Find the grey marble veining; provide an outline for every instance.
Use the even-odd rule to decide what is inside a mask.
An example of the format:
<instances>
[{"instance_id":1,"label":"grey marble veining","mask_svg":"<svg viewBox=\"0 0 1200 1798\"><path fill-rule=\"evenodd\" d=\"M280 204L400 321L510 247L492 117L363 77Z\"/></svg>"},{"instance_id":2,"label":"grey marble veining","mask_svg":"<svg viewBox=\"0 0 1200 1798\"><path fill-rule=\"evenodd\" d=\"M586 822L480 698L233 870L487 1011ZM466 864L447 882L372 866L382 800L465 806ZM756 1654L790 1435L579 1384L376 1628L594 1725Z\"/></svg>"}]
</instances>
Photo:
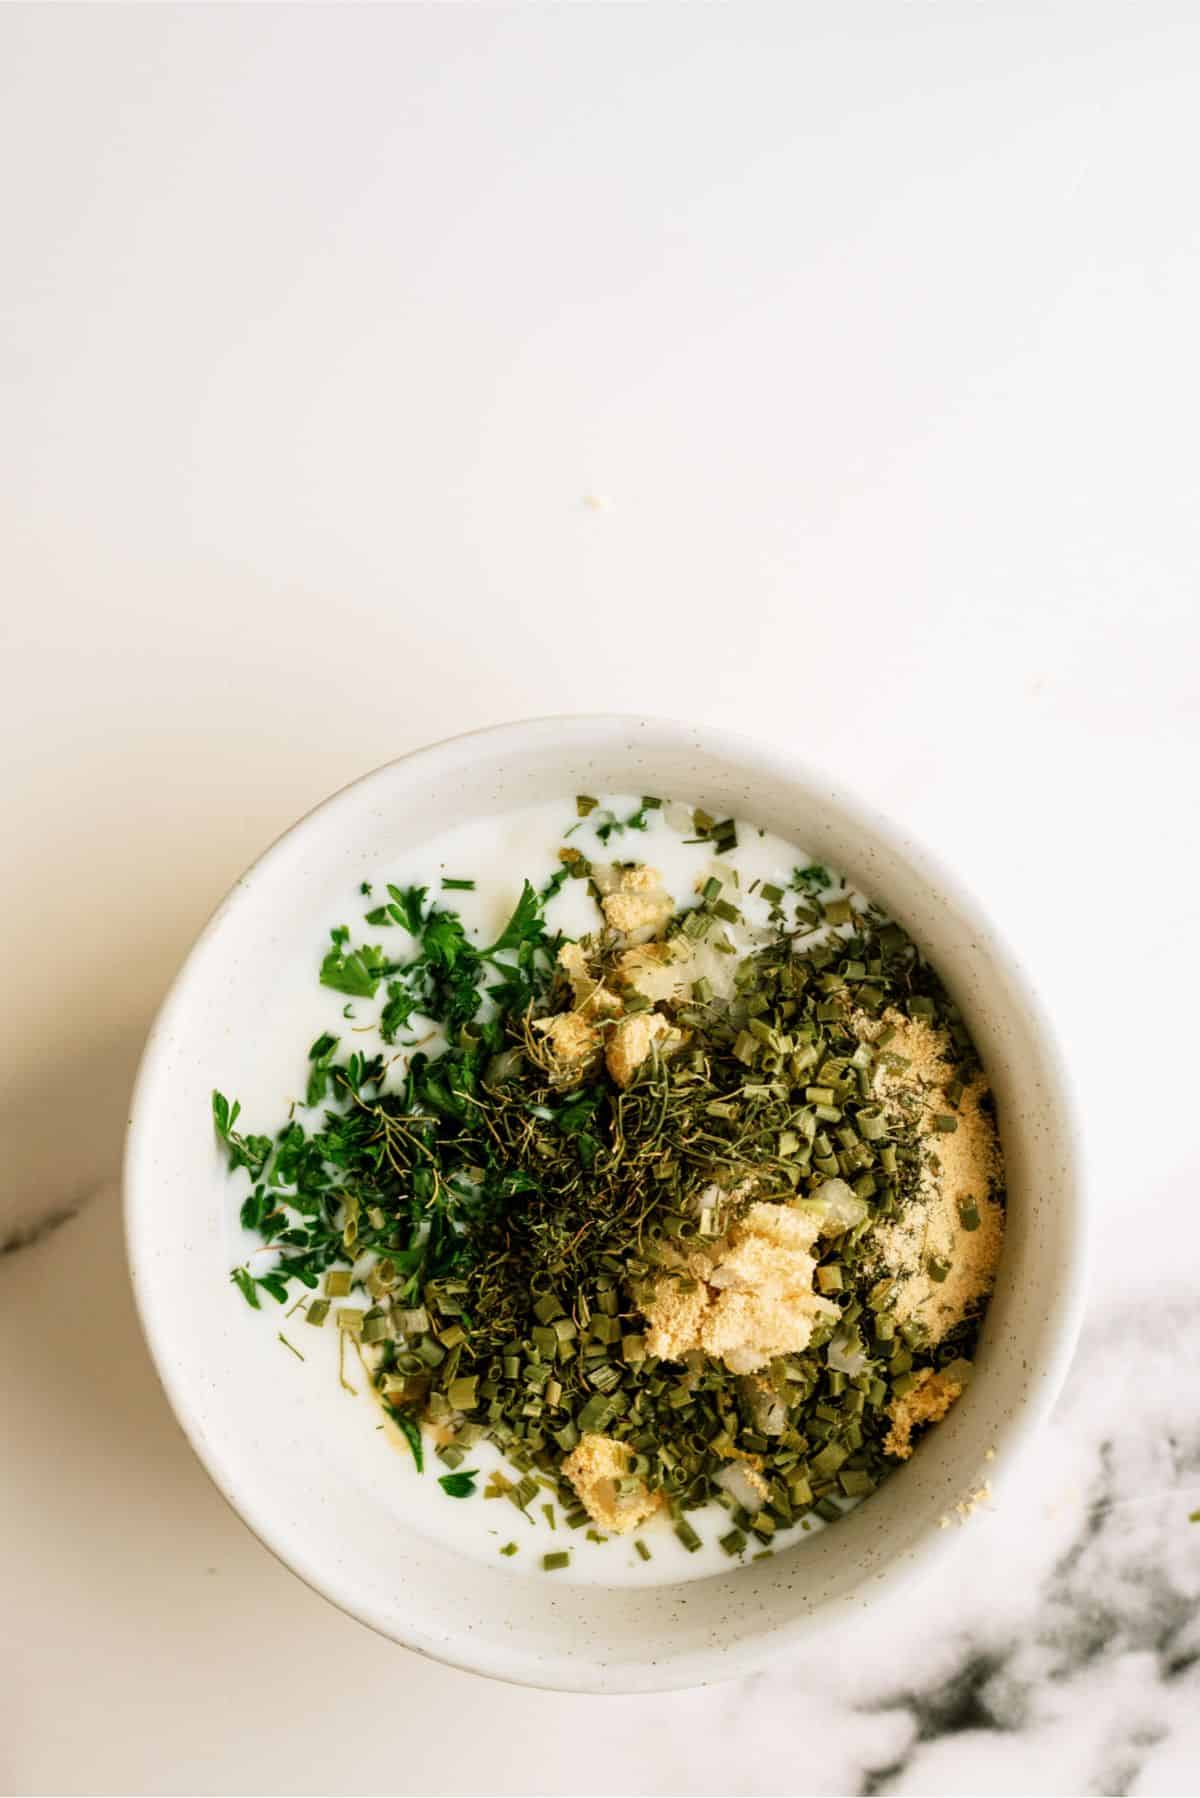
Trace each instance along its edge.
<instances>
[{"instance_id":1,"label":"grey marble veining","mask_svg":"<svg viewBox=\"0 0 1200 1798\"><path fill-rule=\"evenodd\" d=\"M115 1195L109 1188L72 1222L51 1211L2 1258L0 1300L13 1343L24 1343L59 1293L90 1285L98 1390L71 1424L78 1379L65 1388L55 1368L27 1366L19 1391L45 1427L26 1455L38 1468L4 1535L18 1572L40 1556L48 1572L61 1557L61 1534L49 1533L44 1495L62 1463L55 1414L73 1433L98 1425L97 1453L72 1458L83 1545L82 1574L64 1601L88 1636L108 1606L101 1569L105 1528L152 1534L160 1496L135 1471L171 1460L179 1519L188 1519L188 1548L215 1574L233 1551L241 1585L269 1582L254 1618L266 1652L291 1656L304 1683L289 1607L303 1606L307 1646L406 1670L399 1685L427 1683L433 1708L469 1705L480 1726L536 1733L552 1766L555 1736L603 1731L588 1765L538 1781L526 1760L497 1770L496 1791L878 1794L1186 1794L1200 1789L1200 1526L1188 1521L1200 1504L1200 1304L1184 1298L1161 1305L1132 1304L1093 1316L1056 1413L997 1502L962 1522L951 1572L749 1681L658 1699L587 1700L503 1688L398 1656L312 1598L229 1518L169 1422L144 1360L124 1284ZM471 1792L470 1747L450 1734L440 1740L432 1766L369 1790ZM191 1668L191 1680L218 1677L233 1622L215 1615L208 1660ZM196 1596L170 1605L200 1628ZM140 1678L152 1678L144 1646L130 1650Z\"/></svg>"},{"instance_id":2,"label":"grey marble veining","mask_svg":"<svg viewBox=\"0 0 1200 1798\"><path fill-rule=\"evenodd\" d=\"M826 1696L847 1729L856 1716L889 1722L896 1747L858 1765L848 1790L879 1794L1065 1792L1106 1794L1194 1792L1200 1785L1200 1528L1188 1518L1200 1505L1200 1360L1200 1305L1181 1302L1161 1308L1140 1306L1091 1322L1053 1421L1029 1453L1022 1477L1004 1511L967 1521L965 1551L942 1588L922 1588L901 1619L890 1613L874 1631L856 1631L848 1655L860 1691L845 1704L847 1680L823 1679ZM773 1699L783 1676L771 1675Z\"/></svg>"}]
</instances>

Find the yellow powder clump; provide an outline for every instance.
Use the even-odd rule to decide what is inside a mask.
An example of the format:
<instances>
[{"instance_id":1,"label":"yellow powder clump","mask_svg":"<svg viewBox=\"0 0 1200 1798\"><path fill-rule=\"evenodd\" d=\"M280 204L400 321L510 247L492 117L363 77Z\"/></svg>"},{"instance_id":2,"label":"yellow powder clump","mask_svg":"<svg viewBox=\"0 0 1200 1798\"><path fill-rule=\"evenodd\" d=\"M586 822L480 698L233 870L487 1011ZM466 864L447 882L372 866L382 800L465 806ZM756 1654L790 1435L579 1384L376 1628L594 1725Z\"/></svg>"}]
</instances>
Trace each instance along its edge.
<instances>
[{"instance_id":1,"label":"yellow powder clump","mask_svg":"<svg viewBox=\"0 0 1200 1798\"><path fill-rule=\"evenodd\" d=\"M837 1307L813 1290L816 1261L810 1251L818 1233L815 1219L787 1205L757 1202L731 1227L725 1239L691 1261L691 1285L669 1275L657 1280L645 1312L650 1326L645 1341L649 1353L676 1362L695 1351L721 1361L738 1375L758 1372L777 1356L805 1350L818 1320L838 1314Z\"/></svg>"},{"instance_id":2,"label":"yellow powder clump","mask_svg":"<svg viewBox=\"0 0 1200 1798\"><path fill-rule=\"evenodd\" d=\"M961 1523L967 1521L978 1509L989 1501L992 1495L990 1483L985 1482L969 1492L966 1497L956 1503L955 1510Z\"/></svg>"},{"instance_id":3,"label":"yellow powder clump","mask_svg":"<svg viewBox=\"0 0 1200 1798\"><path fill-rule=\"evenodd\" d=\"M673 900L663 887L659 871L644 865L638 865L621 871L617 888L605 896L601 902L606 920L612 929L628 936L652 936L666 924L674 910Z\"/></svg>"},{"instance_id":4,"label":"yellow powder clump","mask_svg":"<svg viewBox=\"0 0 1200 1798\"><path fill-rule=\"evenodd\" d=\"M956 1502L953 1516L949 1513L943 1514L939 1519L939 1527L943 1529L949 1528L956 1517L960 1525L966 1523L973 1514L989 1501L992 1495L989 1482L985 1482L979 1486L969 1491L965 1498Z\"/></svg>"},{"instance_id":5,"label":"yellow powder clump","mask_svg":"<svg viewBox=\"0 0 1200 1798\"><path fill-rule=\"evenodd\" d=\"M989 1090L982 1074L967 1084L955 1105L945 1090L955 1078L948 1033L889 1009L883 1019L895 1032L876 1062L875 1095L892 1124L919 1130L921 1165L917 1192L895 1219L879 1222L873 1233L881 1274L894 1278L893 1308L898 1321L920 1320L936 1345L992 1288L1003 1241L1004 1213L990 1192L1002 1174L1001 1152L993 1119L983 1105ZM938 1116L955 1118L954 1131L940 1131L934 1121ZM972 1229L964 1225L962 1211L973 1208L980 1222ZM930 1271L931 1265L946 1272L940 1281ZM855 1019L867 1041L872 1032ZM889 1058L902 1056L907 1066Z\"/></svg>"},{"instance_id":6,"label":"yellow powder clump","mask_svg":"<svg viewBox=\"0 0 1200 1798\"><path fill-rule=\"evenodd\" d=\"M908 1459L913 1451L911 1439L913 1430L941 1421L964 1389L962 1381L952 1376L946 1371L935 1372L927 1367L915 1376L916 1382L910 1390L887 1407L892 1426L884 1442L884 1453L899 1459Z\"/></svg>"},{"instance_id":7,"label":"yellow powder clump","mask_svg":"<svg viewBox=\"0 0 1200 1798\"><path fill-rule=\"evenodd\" d=\"M621 1484L629 1479L632 1454L628 1446L618 1440L595 1433L586 1433L562 1465L562 1472L571 1481L585 1509L597 1525L615 1533L626 1533L638 1527L661 1506L661 1495L651 1492L639 1478L627 1487Z\"/></svg>"},{"instance_id":8,"label":"yellow powder clump","mask_svg":"<svg viewBox=\"0 0 1200 1798\"><path fill-rule=\"evenodd\" d=\"M656 1012L640 1012L622 1019L609 1033L606 1048L606 1064L609 1074L618 1085L625 1087L656 1047L661 1055L670 1054L680 1047L684 1040L683 1033L671 1025L665 1017Z\"/></svg>"},{"instance_id":9,"label":"yellow powder clump","mask_svg":"<svg viewBox=\"0 0 1200 1798\"><path fill-rule=\"evenodd\" d=\"M622 1000L589 972L587 957L581 943L569 942L561 946L556 961L566 974L571 984L575 1010L587 1019L620 1015L623 1010Z\"/></svg>"},{"instance_id":10,"label":"yellow powder clump","mask_svg":"<svg viewBox=\"0 0 1200 1798\"><path fill-rule=\"evenodd\" d=\"M599 1034L592 1024L577 1012L567 1012L534 1021L534 1028L543 1035L560 1072L573 1075L578 1073L598 1051L600 1044Z\"/></svg>"},{"instance_id":11,"label":"yellow powder clump","mask_svg":"<svg viewBox=\"0 0 1200 1798\"><path fill-rule=\"evenodd\" d=\"M608 1074L623 1088L656 1049L660 1055L671 1054L685 1042L686 1035L658 1011L637 1011L627 1016L623 999L593 974L586 951L581 943L564 943L556 959L571 986L573 1008L533 1021L532 1028L544 1041L547 1057L539 1056L531 1041L531 1050L558 1086L575 1083L603 1047ZM625 951L622 962L635 958L634 971L645 969L669 975L670 948L662 944L650 944Z\"/></svg>"},{"instance_id":12,"label":"yellow powder clump","mask_svg":"<svg viewBox=\"0 0 1200 1798\"><path fill-rule=\"evenodd\" d=\"M654 1003L677 1001L687 996L690 983L690 959L685 940L681 942L652 942L625 950L618 958L615 971L617 980Z\"/></svg>"}]
</instances>

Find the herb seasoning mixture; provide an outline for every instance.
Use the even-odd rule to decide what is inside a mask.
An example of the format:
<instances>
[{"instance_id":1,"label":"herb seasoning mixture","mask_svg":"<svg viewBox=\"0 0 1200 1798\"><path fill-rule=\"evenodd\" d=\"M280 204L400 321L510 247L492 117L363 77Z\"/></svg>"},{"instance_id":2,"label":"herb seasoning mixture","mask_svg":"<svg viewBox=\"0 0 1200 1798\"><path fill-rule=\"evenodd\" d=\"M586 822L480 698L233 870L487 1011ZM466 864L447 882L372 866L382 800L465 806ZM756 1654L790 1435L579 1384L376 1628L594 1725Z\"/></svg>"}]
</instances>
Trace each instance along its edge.
<instances>
[{"instance_id":1,"label":"herb seasoning mixture","mask_svg":"<svg viewBox=\"0 0 1200 1798\"><path fill-rule=\"evenodd\" d=\"M314 973L345 1000L346 1036L371 1022L383 1046L369 1055L326 1031L309 1048L305 1109L271 1136L242 1133L238 1105L214 1093L216 1132L252 1184L240 1218L263 1244L231 1277L253 1307L267 1295L338 1335L340 1353L356 1357L420 1472L431 1450L449 1499L500 1498L592 1537L630 1534L643 1561L663 1528L696 1551L707 1533L733 1558L761 1551L786 1530L834 1520L873 1489L963 1392L1003 1237L1003 1170L987 1083L959 1012L906 933L819 864L742 885L736 823L652 798L618 809L580 795L552 868L525 886L508 922L490 943L477 942L454 906L473 879L363 891L361 924L337 927ZM696 858L687 891L672 892L633 848L675 832ZM589 899L590 929L569 938L547 921L567 883ZM505 1459L486 1481L469 1463L486 1438ZM548 1572L571 1564L567 1545L542 1558Z\"/></svg>"}]
</instances>

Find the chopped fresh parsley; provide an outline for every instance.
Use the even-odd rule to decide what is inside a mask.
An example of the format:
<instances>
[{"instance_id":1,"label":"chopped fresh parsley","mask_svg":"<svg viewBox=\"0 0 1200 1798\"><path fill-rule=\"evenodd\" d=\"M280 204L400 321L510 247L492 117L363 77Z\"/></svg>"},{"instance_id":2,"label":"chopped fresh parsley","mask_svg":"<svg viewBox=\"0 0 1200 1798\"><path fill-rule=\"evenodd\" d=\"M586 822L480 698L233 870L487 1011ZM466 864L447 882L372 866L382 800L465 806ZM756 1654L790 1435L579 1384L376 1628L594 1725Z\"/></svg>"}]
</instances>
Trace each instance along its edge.
<instances>
[{"instance_id":1,"label":"chopped fresh parsley","mask_svg":"<svg viewBox=\"0 0 1200 1798\"><path fill-rule=\"evenodd\" d=\"M316 1039L309 1052L310 1070L306 1093L306 1103L310 1108L320 1103L329 1089L332 1079L332 1066L334 1053L338 1045L338 1039L327 1033Z\"/></svg>"},{"instance_id":2,"label":"chopped fresh parsley","mask_svg":"<svg viewBox=\"0 0 1200 1798\"><path fill-rule=\"evenodd\" d=\"M438 1483L448 1496L459 1499L465 1498L473 1495L475 1491L475 1482L478 1477L478 1469L463 1469L439 1477Z\"/></svg>"},{"instance_id":3,"label":"chopped fresh parsley","mask_svg":"<svg viewBox=\"0 0 1200 1798\"><path fill-rule=\"evenodd\" d=\"M349 948L349 931L347 926L339 926L331 931L332 946L326 953L321 965L320 978L322 984L352 997L374 997L380 978L390 968L380 948L368 946L354 949Z\"/></svg>"},{"instance_id":4,"label":"chopped fresh parsley","mask_svg":"<svg viewBox=\"0 0 1200 1798\"><path fill-rule=\"evenodd\" d=\"M803 869L798 868L793 871L791 884L794 889L814 894L833 885L833 878L828 869L820 863L813 863Z\"/></svg>"},{"instance_id":5,"label":"chopped fresh parsley","mask_svg":"<svg viewBox=\"0 0 1200 1798\"><path fill-rule=\"evenodd\" d=\"M605 846L614 834L619 834L627 830L644 831L648 825L648 812L661 808L662 802L660 798L644 795L637 809L624 820L619 820L611 813L607 813L602 822L596 826L596 835Z\"/></svg>"},{"instance_id":6,"label":"chopped fresh parsley","mask_svg":"<svg viewBox=\"0 0 1200 1798\"><path fill-rule=\"evenodd\" d=\"M214 1124L219 1137L229 1150L229 1165L231 1170L240 1167L245 1167L253 1181L261 1176L272 1147L270 1138L262 1135L245 1136L237 1132L234 1127L242 1109L236 1100L231 1104L220 1092L214 1091L212 1098Z\"/></svg>"}]
</instances>

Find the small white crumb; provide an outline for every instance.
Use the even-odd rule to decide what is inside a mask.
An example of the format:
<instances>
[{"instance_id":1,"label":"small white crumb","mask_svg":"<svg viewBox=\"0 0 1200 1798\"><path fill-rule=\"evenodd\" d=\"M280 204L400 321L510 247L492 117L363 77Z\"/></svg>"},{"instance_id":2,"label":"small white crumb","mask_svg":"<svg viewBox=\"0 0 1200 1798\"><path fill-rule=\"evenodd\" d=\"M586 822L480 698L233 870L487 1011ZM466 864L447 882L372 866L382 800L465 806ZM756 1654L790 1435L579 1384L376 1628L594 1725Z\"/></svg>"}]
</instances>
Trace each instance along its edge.
<instances>
[{"instance_id":1,"label":"small white crumb","mask_svg":"<svg viewBox=\"0 0 1200 1798\"><path fill-rule=\"evenodd\" d=\"M611 501L606 495L590 492L583 496L582 504L588 509L599 512L611 509Z\"/></svg>"}]
</instances>

